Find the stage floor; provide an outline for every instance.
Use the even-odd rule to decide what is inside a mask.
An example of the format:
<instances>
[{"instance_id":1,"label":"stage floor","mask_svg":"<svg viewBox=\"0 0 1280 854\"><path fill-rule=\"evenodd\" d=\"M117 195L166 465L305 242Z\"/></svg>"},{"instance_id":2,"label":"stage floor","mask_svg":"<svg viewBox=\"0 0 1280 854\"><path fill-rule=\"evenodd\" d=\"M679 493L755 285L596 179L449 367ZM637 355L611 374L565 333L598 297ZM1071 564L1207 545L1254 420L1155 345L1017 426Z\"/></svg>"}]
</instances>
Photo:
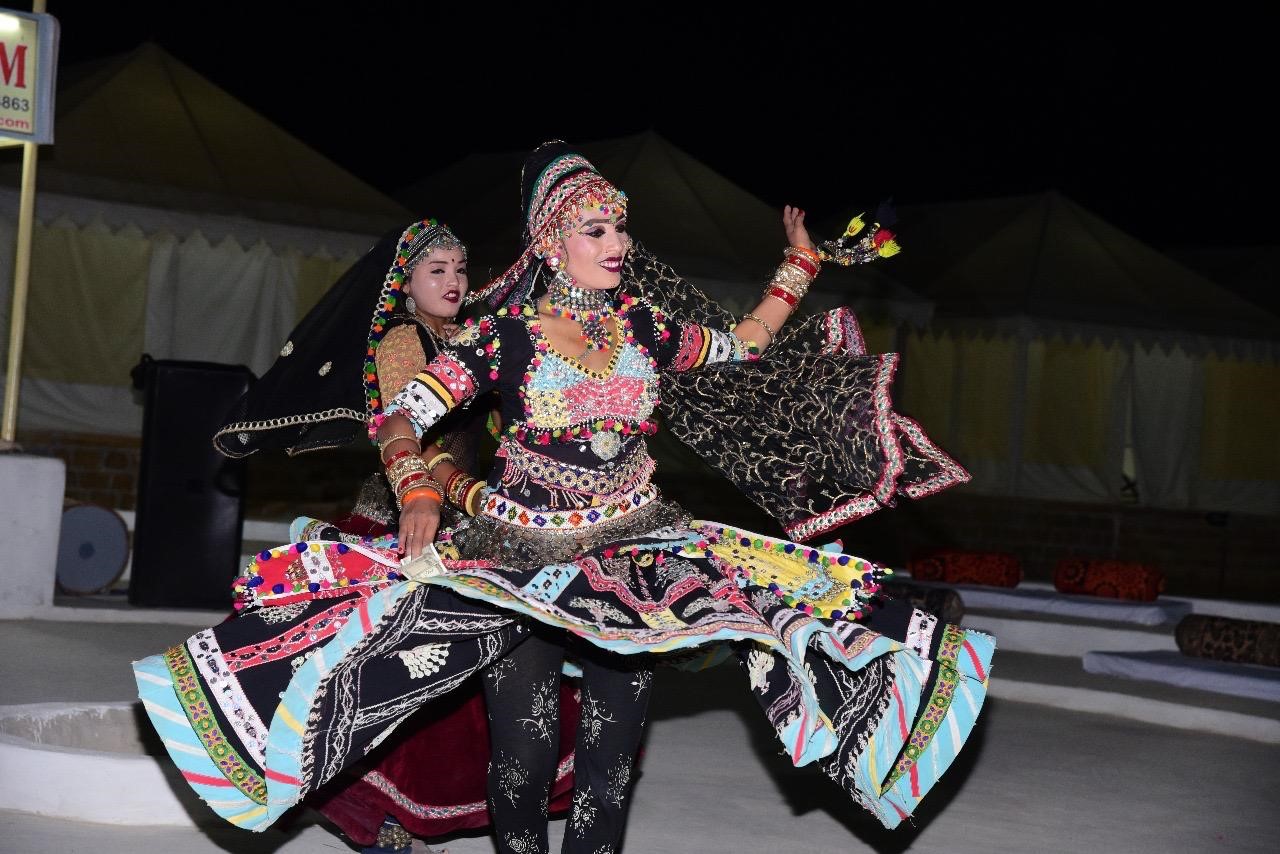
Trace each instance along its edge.
<instances>
[{"instance_id":1,"label":"stage floor","mask_svg":"<svg viewBox=\"0 0 1280 854\"><path fill-rule=\"evenodd\" d=\"M1280 716L1280 706L1086 674L1077 658L998 652L986 711L965 753L925 803L912 826L886 832L813 768L792 768L742 684L746 675L733 664L697 674L661 670L656 686L646 753L639 776L625 850L631 854L666 852L932 852L1133 852L1272 851L1280 828L1280 745L1083 710L1090 698L1137 708L1186 707L1202 715ZM57 620L0 622L0 704L132 700L134 693L128 662L182 640L193 630L189 624ZM0 811L0 852L54 851L135 854L140 851L291 853L354 850L305 811L286 829L253 834L220 825L195 801L190 808L200 828L124 827ZM495 849L483 835L436 841L457 854L487 854ZM1076 697L1075 708L1058 708L1063 697ZM564 823L552 824L554 851ZM1049 693L1027 692L1027 686L1049 687Z\"/></svg>"}]
</instances>

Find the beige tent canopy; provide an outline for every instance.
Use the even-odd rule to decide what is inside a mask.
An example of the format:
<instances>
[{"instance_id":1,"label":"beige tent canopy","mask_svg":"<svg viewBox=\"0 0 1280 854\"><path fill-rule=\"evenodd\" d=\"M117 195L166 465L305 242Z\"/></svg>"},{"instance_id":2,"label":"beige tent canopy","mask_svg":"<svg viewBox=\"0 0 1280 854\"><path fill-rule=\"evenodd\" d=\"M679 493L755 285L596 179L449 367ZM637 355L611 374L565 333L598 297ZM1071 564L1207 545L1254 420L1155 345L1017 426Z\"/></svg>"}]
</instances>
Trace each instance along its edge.
<instances>
[{"instance_id":1,"label":"beige tent canopy","mask_svg":"<svg viewBox=\"0 0 1280 854\"><path fill-rule=\"evenodd\" d=\"M922 206L900 210L902 238L911 248L893 267L893 275L934 301L939 318L1010 330L1017 322L1041 334L1087 332L1107 338L1178 344L1186 348L1276 358L1274 346L1280 339L1280 319L1119 229L1057 192L1034 195Z\"/></svg>"},{"instance_id":2,"label":"beige tent canopy","mask_svg":"<svg viewBox=\"0 0 1280 854\"><path fill-rule=\"evenodd\" d=\"M360 234L379 234L406 221L406 209L251 109L152 42L127 54L62 72L57 100L56 144L40 151L39 183L41 191L178 211L241 217L257 221ZM17 161L11 157L2 174L16 185Z\"/></svg>"},{"instance_id":3,"label":"beige tent canopy","mask_svg":"<svg viewBox=\"0 0 1280 854\"><path fill-rule=\"evenodd\" d=\"M130 370L144 350L154 357L244 363L259 373L267 369L295 321L376 237L415 218L409 211L279 128L152 43L128 54L61 74L55 145L40 151L37 212L19 427L133 434L140 430L141 411L128 387ZM7 328L17 192L0 186L0 318ZM16 155L8 154L0 168L0 178L15 186L19 175Z\"/></svg>"},{"instance_id":4,"label":"beige tent canopy","mask_svg":"<svg viewBox=\"0 0 1280 854\"><path fill-rule=\"evenodd\" d=\"M1280 514L1280 461L1275 400L1280 397L1280 319L1154 250L1055 192L1034 196L903 208L899 224L906 251L892 273L937 302L930 330L903 336L902 391L906 411L921 419L975 473L974 489L988 493L1080 501L1132 501L1149 506ZM1125 477L1137 483L1126 491Z\"/></svg>"}]
</instances>

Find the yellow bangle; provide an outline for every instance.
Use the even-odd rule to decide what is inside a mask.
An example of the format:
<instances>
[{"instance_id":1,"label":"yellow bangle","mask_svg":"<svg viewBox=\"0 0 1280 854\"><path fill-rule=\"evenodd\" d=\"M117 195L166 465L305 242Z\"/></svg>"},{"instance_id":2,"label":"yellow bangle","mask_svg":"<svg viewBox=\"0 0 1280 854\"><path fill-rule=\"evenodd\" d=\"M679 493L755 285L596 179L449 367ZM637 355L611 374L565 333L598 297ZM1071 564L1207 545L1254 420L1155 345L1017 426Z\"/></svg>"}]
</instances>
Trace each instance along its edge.
<instances>
[{"instance_id":1,"label":"yellow bangle","mask_svg":"<svg viewBox=\"0 0 1280 854\"><path fill-rule=\"evenodd\" d=\"M470 516L474 516L478 513L480 508L478 499L483 495L485 487L487 486L486 482L477 480L469 486L464 496L464 503L463 510Z\"/></svg>"},{"instance_id":2,"label":"yellow bangle","mask_svg":"<svg viewBox=\"0 0 1280 854\"><path fill-rule=\"evenodd\" d=\"M456 460L449 452L444 452L436 455L426 462L428 474L432 474L437 465L446 461L452 462L456 465Z\"/></svg>"}]
</instances>

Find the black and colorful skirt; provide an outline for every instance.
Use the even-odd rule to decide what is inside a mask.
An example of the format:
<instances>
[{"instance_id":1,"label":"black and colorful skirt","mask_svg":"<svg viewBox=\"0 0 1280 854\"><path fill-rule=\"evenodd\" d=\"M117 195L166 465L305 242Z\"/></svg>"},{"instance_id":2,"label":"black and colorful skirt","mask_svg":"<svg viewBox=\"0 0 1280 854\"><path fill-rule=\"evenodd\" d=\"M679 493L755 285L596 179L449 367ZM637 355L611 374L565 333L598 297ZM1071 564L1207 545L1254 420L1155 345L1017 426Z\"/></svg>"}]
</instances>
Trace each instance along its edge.
<instances>
[{"instance_id":1,"label":"black and colorful skirt","mask_svg":"<svg viewBox=\"0 0 1280 854\"><path fill-rule=\"evenodd\" d=\"M464 685L529 635L531 620L551 625L616 654L666 656L684 667L704 667L734 656L743 663L750 689L795 765L814 763L889 828L907 818L958 754L982 710L995 643L986 635L939 622L936 616L877 595L884 571L859 558L689 518L654 494L651 499L591 520L572 514L545 514L539 525L524 509L494 507L441 537L444 572L420 573L390 549L331 542L303 542L262 553L238 585L250 606L238 617L133 665L144 707L185 778L219 815L242 827L259 830L368 753L417 710Z\"/></svg>"}]
</instances>

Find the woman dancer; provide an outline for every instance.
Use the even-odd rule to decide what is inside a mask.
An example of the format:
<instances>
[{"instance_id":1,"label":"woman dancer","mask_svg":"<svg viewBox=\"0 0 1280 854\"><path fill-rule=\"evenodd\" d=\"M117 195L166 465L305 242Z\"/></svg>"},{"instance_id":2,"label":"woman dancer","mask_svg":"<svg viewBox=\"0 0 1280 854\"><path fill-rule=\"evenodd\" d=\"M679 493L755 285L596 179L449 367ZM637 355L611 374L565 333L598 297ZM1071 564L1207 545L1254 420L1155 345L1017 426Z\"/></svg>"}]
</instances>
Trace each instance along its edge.
<instances>
[{"instance_id":1,"label":"woman dancer","mask_svg":"<svg viewBox=\"0 0 1280 854\"><path fill-rule=\"evenodd\" d=\"M442 533L443 566L419 560L400 566L389 552L330 544L298 544L262 557L244 584L255 605L288 600L289 571L295 582L374 588L320 651L300 666L279 701L239 692L271 720L254 765L239 755L228 765L195 734L213 729L218 746L235 747L214 704L204 698L216 685L189 663L202 652L201 638L135 666L154 721L179 748L170 752L189 774L232 780L239 794L201 791L228 819L259 829L353 759L412 710L476 670L503 658L532 706L518 723L545 745L550 726L539 678L524 671L522 636L553 646L570 634L601 673L585 673L579 746L623 760L578 782L565 844L568 850L612 850L621 832L631 759L627 752L643 719L648 655L733 643L748 665L751 688L795 763L815 762L890 828L907 816L958 752L983 702L993 640L875 598L880 571L863 560L694 519L658 495L644 443L659 396L694 413L676 433L699 449L708 436L723 448L712 460L797 537L807 538L891 502L896 494L921 495L965 479L961 470L888 405L893 357L867 357L847 311L814 318L756 358L803 296L820 260L798 234L760 306L732 332L675 318L650 301L616 293L628 244L623 234L626 199L582 158L560 145L536 151L524 173L527 251L483 295L505 307L462 330L453 345L402 391L377 422L379 440L412 450L415 436L487 390L501 394L505 451L476 517ZM497 753L490 797L537 803L544 772L515 763L503 774ZM545 828L525 826L497 827L503 851L545 851ZM419 501L428 520L437 501L420 487L420 466L406 462L395 478L400 498ZM485 625L477 613L448 638L438 630L477 599L498 606L499 616ZM529 301L538 279L551 279L547 300ZM789 411L777 411L781 383L794 393ZM633 674L630 696L617 696L618 674Z\"/></svg>"},{"instance_id":2,"label":"woman dancer","mask_svg":"<svg viewBox=\"0 0 1280 854\"><path fill-rule=\"evenodd\" d=\"M262 450L332 447L355 439L361 425L433 358L457 330L456 319L469 288L466 248L445 225L429 218L381 241L343 276L291 334L279 359L236 405L231 422L215 435L215 446L228 456L242 456ZM381 747L377 755L344 773L308 800L369 854L409 852L411 834L425 838L488 825L485 784L488 759L488 725L479 684L435 708L424 709ZM381 544L402 549L396 535L399 514L381 471L365 481L351 514L332 523L303 517L294 522L290 536L296 541L322 539ZM475 470L487 412L476 406L438 426L423 455L437 479L464 485L474 495L483 486L466 474ZM566 683L558 692L570 730L558 746L552 810L567 810L572 779L572 727L578 717L573 685ZM402 269L404 280L399 290L384 288L388 267ZM465 519L464 508L446 504L443 513L452 523ZM342 354L350 364L334 370L334 354ZM383 308L389 295L395 303L389 315ZM325 436L311 434L316 424L324 425ZM345 419L323 417L351 412Z\"/></svg>"}]
</instances>

